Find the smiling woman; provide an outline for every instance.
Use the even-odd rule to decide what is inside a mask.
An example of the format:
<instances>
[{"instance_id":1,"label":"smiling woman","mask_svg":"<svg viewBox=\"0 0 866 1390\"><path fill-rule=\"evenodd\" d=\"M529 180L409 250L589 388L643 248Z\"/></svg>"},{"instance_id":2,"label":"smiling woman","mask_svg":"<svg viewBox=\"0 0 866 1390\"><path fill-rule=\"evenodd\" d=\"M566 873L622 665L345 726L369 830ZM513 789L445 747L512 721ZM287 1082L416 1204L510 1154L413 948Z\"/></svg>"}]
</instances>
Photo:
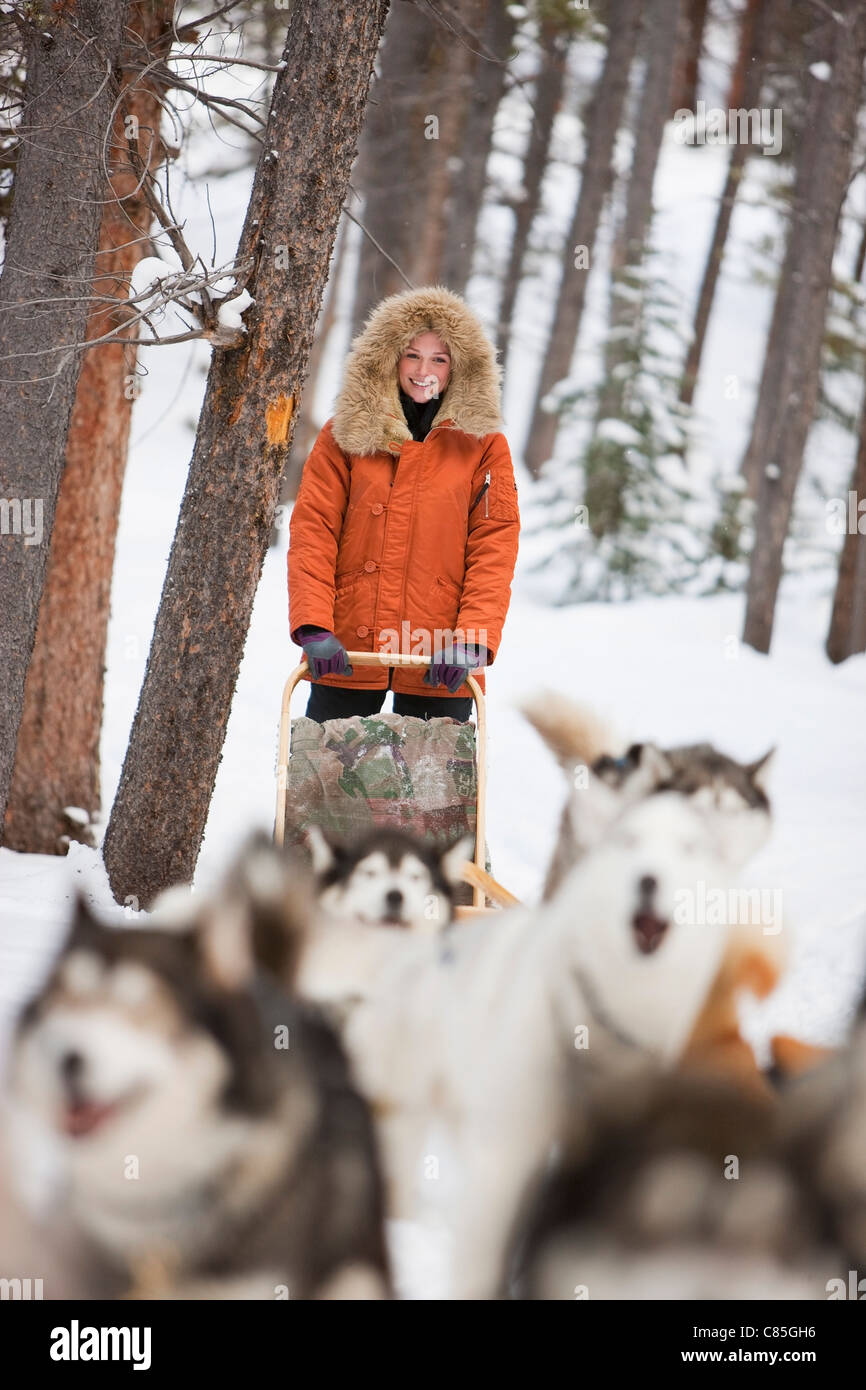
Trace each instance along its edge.
<instances>
[{"instance_id":1,"label":"smiling woman","mask_svg":"<svg viewBox=\"0 0 866 1390\"><path fill-rule=\"evenodd\" d=\"M480 322L458 294L438 285L389 297L376 308L352 348L332 418L326 422L307 461L292 518L288 562L291 633L308 658L314 684L306 714L317 721L379 711L390 688L394 689L394 712L426 718L444 715L467 721L472 707L467 674L494 661L509 603L518 542L519 514L510 449L501 428L500 365ZM356 674L348 664L347 649L394 652L393 633L411 633L409 652L429 657L429 668L364 667Z\"/></svg>"}]
</instances>

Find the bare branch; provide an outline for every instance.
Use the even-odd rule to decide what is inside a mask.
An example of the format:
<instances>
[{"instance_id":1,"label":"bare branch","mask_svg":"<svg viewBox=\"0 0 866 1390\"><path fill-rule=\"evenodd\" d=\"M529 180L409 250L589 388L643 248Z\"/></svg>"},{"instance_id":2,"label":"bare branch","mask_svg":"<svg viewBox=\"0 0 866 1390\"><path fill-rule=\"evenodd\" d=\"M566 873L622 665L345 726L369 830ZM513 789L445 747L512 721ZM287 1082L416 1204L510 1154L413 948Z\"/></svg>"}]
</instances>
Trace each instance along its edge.
<instances>
[{"instance_id":1,"label":"bare branch","mask_svg":"<svg viewBox=\"0 0 866 1390\"><path fill-rule=\"evenodd\" d=\"M146 64L147 70L152 71L159 80L168 86L188 93L205 106L216 108L223 119L235 125L251 138L259 139L255 133L220 109L224 107L239 110L263 128L267 125L266 120L253 110L244 102L238 99L211 94L164 68ZM128 66L137 68L139 64L131 64Z\"/></svg>"},{"instance_id":2,"label":"bare branch","mask_svg":"<svg viewBox=\"0 0 866 1390\"><path fill-rule=\"evenodd\" d=\"M140 177L141 190L149 207L168 236L175 251L185 271L191 272L196 262L175 220L170 218L161 200L153 190L158 186L149 168L150 156L146 161L142 159L137 147L136 139L130 136L127 141L130 162ZM213 328L216 324L216 316L211 299L205 286L200 288L201 304L201 316L206 327Z\"/></svg>"},{"instance_id":3,"label":"bare branch","mask_svg":"<svg viewBox=\"0 0 866 1390\"><path fill-rule=\"evenodd\" d=\"M395 269L410 290L417 288L408 278L402 269L387 252L359 218L352 214L344 202L342 210L349 219L359 227L362 232L375 247Z\"/></svg>"},{"instance_id":4,"label":"bare branch","mask_svg":"<svg viewBox=\"0 0 866 1390\"><path fill-rule=\"evenodd\" d=\"M174 30L175 37L183 43L185 32L194 36L197 30L214 19L218 18L241 4L245 0L228 0L228 2L200 19L193 20Z\"/></svg>"},{"instance_id":5,"label":"bare branch","mask_svg":"<svg viewBox=\"0 0 866 1390\"><path fill-rule=\"evenodd\" d=\"M164 61L210 62L230 66L240 66L252 68L266 72L277 72L282 71L285 63L271 64L251 59L229 56L220 56L203 52L195 52L190 54L178 53L167 54Z\"/></svg>"}]
</instances>

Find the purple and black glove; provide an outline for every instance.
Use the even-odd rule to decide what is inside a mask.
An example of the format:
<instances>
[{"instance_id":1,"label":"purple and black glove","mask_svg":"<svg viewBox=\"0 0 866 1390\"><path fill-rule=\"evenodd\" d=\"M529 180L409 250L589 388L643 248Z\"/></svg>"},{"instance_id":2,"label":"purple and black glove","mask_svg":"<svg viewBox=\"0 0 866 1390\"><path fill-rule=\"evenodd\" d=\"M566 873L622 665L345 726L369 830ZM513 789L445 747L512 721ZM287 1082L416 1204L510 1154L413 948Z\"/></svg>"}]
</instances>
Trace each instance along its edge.
<instances>
[{"instance_id":1,"label":"purple and black glove","mask_svg":"<svg viewBox=\"0 0 866 1390\"><path fill-rule=\"evenodd\" d=\"M424 683L433 686L444 685L453 695L464 682L469 673L485 663L488 654L486 648L458 643L433 654L433 659L423 679Z\"/></svg>"},{"instance_id":2,"label":"purple and black glove","mask_svg":"<svg viewBox=\"0 0 866 1390\"><path fill-rule=\"evenodd\" d=\"M349 663L346 649L336 636L330 631L309 626L298 628L294 635L302 647L308 663L312 679L317 680L326 675L353 675L353 669Z\"/></svg>"}]
</instances>

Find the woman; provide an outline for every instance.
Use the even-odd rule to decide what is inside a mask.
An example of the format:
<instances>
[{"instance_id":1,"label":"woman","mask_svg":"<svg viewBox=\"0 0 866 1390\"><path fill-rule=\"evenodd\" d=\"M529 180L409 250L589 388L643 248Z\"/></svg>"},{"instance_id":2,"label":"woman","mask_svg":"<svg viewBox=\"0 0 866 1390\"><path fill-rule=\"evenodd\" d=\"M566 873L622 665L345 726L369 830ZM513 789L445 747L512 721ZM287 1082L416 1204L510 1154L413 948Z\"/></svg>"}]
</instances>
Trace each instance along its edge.
<instances>
[{"instance_id":1,"label":"woman","mask_svg":"<svg viewBox=\"0 0 866 1390\"><path fill-rule=\"evenodd\" d=\"M388 297L379 304L352 345L333 417L325 423L307 460L291 520L288 565L291 635L308 657L313 684L306 714L317 721L380 711L389 687L394 690L394 712L425 718L444 715L467 721L473 705L466 675L495 659L508 606L518 544L519 512L510 451L501 427L500 368L481 324L459 295L437 285ZM420 653L429 658L429 667L348 666L347 649Z\"/></svg>"}]
</instances>

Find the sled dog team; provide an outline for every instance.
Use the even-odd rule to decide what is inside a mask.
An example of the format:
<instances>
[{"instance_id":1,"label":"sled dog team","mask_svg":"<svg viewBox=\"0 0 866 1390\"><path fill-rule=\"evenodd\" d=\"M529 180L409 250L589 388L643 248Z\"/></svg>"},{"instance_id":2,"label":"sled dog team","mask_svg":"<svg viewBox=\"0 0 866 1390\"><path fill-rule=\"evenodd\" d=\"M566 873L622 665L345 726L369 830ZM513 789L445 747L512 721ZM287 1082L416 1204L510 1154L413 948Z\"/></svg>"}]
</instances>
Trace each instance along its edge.
<instances>
[{"instance_id":1,"label":"sled dog team","mask_svg":"<svg viewBox=\"0 0 866 1390\"><path fill-rule=\"evenodd\" d=\"M744 765L705 745L664 749L648 743L619 751L596 719L564 699L545 695L524 711L563 766L570 788L541 903L454 922L454 895L472 847L465 840L443 852L386 830L345 846L311 830L309 864L258 838L249 843L216 892L203 897L176 889L162 896L144 929L102 924L81 897L50 976L22 1011L9 1053L0 1195L7 1233L0 1276L11 1277L39 1253L48 1297L368 1299L396 1292L386 1242L387 1218L412 1220L423 1207L432 1145L445 1143L457 1178L448 1204L454 1298L818 1298L850 1269L866 1267L866 1027L833 1057L784 1038L773 1040L777 1075L761 1072L738 1027L738 992L769 993L782 970L785 936L757 924L685 920L677 905L711 889L728 893L769 834L768 761Z\"/></svg>"}]
</instances>

